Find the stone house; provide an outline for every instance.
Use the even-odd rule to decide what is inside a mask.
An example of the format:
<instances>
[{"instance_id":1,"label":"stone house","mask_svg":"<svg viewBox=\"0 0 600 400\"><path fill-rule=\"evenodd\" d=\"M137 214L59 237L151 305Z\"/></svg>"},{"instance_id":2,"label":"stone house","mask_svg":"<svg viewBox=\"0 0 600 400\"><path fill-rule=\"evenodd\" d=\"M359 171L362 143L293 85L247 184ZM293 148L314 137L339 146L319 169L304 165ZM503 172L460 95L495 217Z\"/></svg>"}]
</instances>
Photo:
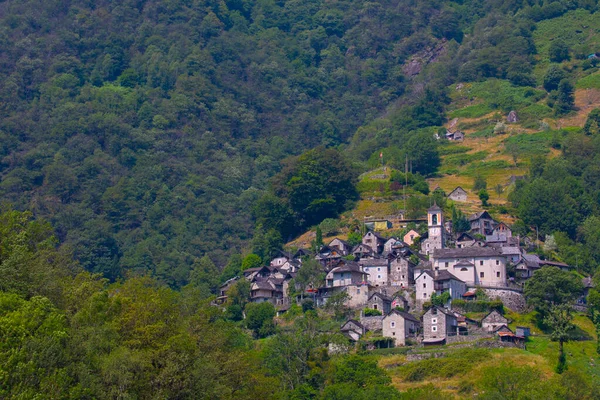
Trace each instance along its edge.
<instances>
[{"instance_id":1,"label":"stone house","mask_svg":"<svg viewBox=\"0 0 600 400\"><path fill-rule=\"evenodd\" d=\"M393 310L383 318L382 325L382 336L393 338L395 346L404 346L406 343L406 338L410 336L414 336L418 331L420 323L415 317L408 313L395 310Z\"/></svg>"},{"instance_id":2,"label":"stone house","mask_svg":"<svg viewBox=\"0 0 600 400\"><path fill-rule=\"evenodd\" d=\"M363 283L367 281L367 276L359 264L353 261L348 261L342 260L341 265L334 268L326 275L326 287L340 287Z\"/></svg>"},{"instance_id":3,"label":"stone house","mask_svg":"<svg viewBox=\"0 0 600 400\"><path fill-rule=\"evenodd\" d=\"M458 333L458 326L457 317L451 312L441 307L433 306L423 316L423 344L441 344L445 343L446 337L450 334L452 335Z\"/></svg>"},{"instance_id":4,"label":"stone house","mask_svg":"<svg viewBox=\"0 0 600 400\"><path fill-rule=\"evenodd\" d=\"M459 279L446 270L437 271L439 270L426 270L415 279L415 288L417 301L422 302L429 301L433 293L440 295L445 292L449 293L451 299L462 299L462 296L467 290L465 282Z\"/></svg>"},{"instance_id":5,"label":"stone house","mask_svg":"<svg viewBox=\"0 0 600 400\"><path fill-rule=\"evenodd\" d=\"M475 234L479 234L485 237L492 234L495 226L497 225L497 223L486 210L472 215L469 218L469 222L471 226L470 233Z\"/></svg>"},{"instance_id":6,"label":"stone house","mask_svg":"<svg viewBox=\"0 0 600 400\"><path fill-rule=\"evenodd\" d=\"M459 202L466 202L467 200L467 193L462 187L458 186L453 190L449 193L448 198L454 201Z\"/></svg>"},{"instance_id":7,"label":"stone house","mask_svg":"<svg viewBox=\"0 0 600 400\"><path fill-rule=\"evenodd\" d=\"M519 261L515 264L515 277L522 280L530 278L534 272L541 268L540 264L541 260L537 255L533 254L523 254Z\"/></svg>"},{"instance_id":8,"label":"stone house","mask_svg":"<svg viewBox=\"0 0 600 400\"><path fill-rule=\"evenodd\" d=\"M397 307L401 308L405 311L409 311L409 301L400 293L402 292L397 292L391 297L392 299L391 308L393 309Z\"/></svg>"},{"instance_id":9,"label":"stone house","mask_svg":"<svg viewBox=\"0 0 600 400\"><path fill-rule=\"evenodd\" d=\"M279 285L271 279L268 280L258 280L251 283L250 291L250 301L256 303L266 302L269 301L276 305L282 303L283 297L283 290L282 285Z\"/></svg>"},{"instance_id":10,"label":"stone house","mask_svg":"<svg viewBox=\"0 0 600 400\"><path fill-rule=\"evenodd\" d=\"M370 259L362 259L357 262L362 268L362 269L367 275L367 279L369 283L376 287L380 286L384 286L388 284L388 279L389 261L385 258L374 258Z\"/></svg>"},{"instance_id":11,"label":"stone house","mask_svg":"<svg viewBox=\"0 0 600 400\"><path fill-rule=\"evenodd\" d=\"M357 245L352 251L352 254L357 258L371 258L375 257L376 253L370 246L361 243L361 244Z\"/></svg>"},{"instance_id":12,"label":"stone house","mask_svg":"<svg viewBox=\"0 0 600 400\"><path fill-rule=\"evenodd\" d=\"M370 247L374 252L378 254L382 252L384 244L387 240L377 233L372 231L368 231L363 237L362 240L362 244Z\"/></svg>"},{"instance_id":13,"label":"stone house","mask_svg":"<svg viewBox=\"0 0 600 400\"><path fill-rule=\"evenodd\" d=\"M403 240L404 242L410 246L412 246L413 245L415 240L420 237L420 234L414 230L411 229L411 230L404 235Z\"/></svg>"},{"instance_id":14,"label":"stone house","mask_svg":"<svg viewBox=\"0 0 600 400\"><path fill-rule=\"evenodd\" d=\"M494 310L488 314L482 319L481 324L483 329L488 332L492 332L496 331L499 327L508 325L508 319L506 318L496 310Z\"/></svg>"},{"instance_id":15,"label":"stone house","mask_svg":"<svg viewBox=\"0 0 600 400\"><path fill-rule=\"evenodd\" d=\"M366 333L366 328L359 322L355 320L351 319L343 324L340 329L343 334L348 337L351 341L355 342L359 340L361 336Z\"/></svg>"},{"instance_id":16,"label":"stone house","mask_svg":"<svg viewBox=\"0 0 600 400\"><path fill-rule=\"evenodd\" d=\"M391 258L389 265L389 272L388 281L389 285L407 288L414 283L414 272L415 264L413 263L407 258L401 256L397 256Z\"/></svg>"},{"instance_id":17,"label":"stone house","mask_svg":"<svg viewBox=\"0 0 600 400\"><path fill-rule=\"evenodd\" d=\"M383 249L383 253L390 253L409 246L408 245L408 244L396 238L389 238L385 243Z\"/></svg>"},{"instance_id":18,"label":"stone house","mask_svg":"<svg viewBox=\"0 0 600 400\"><path fill-rule=\"evenodd\" d=\"M498 250L492 247L464 247L466 248L444 249L436 249L432 255L433 269L446 270L468 285L478 285L496 287L502 287L506 286L506 265L507 261L505 256Z\"/></svg>"},{"instance_id":19,"label":"stone house","mask_svg":"<svg viewBox=\"0 0 600 400\"><path fill-rule=\"evenodd\" d=\"M336 249L338 253L344 256L346 256L350 254L352 250L352 246L347 242L338 238L334 238L328 245L328 247L332 249Z\"/></svg>"},{"instance_id":20,"label":"stone house","mask_svg":"<svg viewBox=\"0 0 600 400\"><path fill-rule=\"evenodd\" d=\"M385 295L378 292L374 292L369 298L367 302L367 307L376 310L381 311L384 316L391 311L392 299Z\"/></svg>"}]
</instances>

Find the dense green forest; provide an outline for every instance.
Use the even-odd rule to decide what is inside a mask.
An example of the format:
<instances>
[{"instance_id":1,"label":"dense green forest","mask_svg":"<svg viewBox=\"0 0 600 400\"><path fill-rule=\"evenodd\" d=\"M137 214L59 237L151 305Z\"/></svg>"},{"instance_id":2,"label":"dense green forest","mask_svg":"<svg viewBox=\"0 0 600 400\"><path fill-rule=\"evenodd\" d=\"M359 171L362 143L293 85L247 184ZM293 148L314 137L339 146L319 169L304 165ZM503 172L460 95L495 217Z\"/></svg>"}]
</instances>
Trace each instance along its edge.
<instances>
[{"instance_id":1,"label":"dense green forest","mask_svg":"<svg viewBox=\"0 0 600 400\"><path fill-rule=\"evenodd\" d=\"M254 233L253 206L269 189L269 179L281 169L281 160L317 146L337 148L361 169L384 146L415 154L414 169L425 174L435 171L435 143L423 144L429 128L444 122L445 87L453 82L495 77L508 79L516 85L536 85L532 71L536 49L531 38L536 22L561 15L574 8L596 9L596 1L468 1L286 1L73 1L5 1L0 3L0 199L10 206L49 219L55 228L59 242L73 249L75 257L85 269L113 280L130 272L149 272L174 288L187 284L192 263L206 254L218 265L247 248ZM417 71L404 68L417 59Z\"/></svg>"}]
</instances>

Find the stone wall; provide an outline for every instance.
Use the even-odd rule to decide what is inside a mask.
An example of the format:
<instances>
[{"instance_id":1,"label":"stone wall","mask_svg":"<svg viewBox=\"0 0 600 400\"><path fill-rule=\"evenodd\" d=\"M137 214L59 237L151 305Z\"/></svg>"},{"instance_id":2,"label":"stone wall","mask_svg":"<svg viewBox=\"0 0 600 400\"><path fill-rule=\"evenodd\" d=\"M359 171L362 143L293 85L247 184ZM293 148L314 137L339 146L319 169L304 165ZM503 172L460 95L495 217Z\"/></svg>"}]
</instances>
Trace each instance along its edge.
<instances>
[{"instance_id":1,"label":"stone wall","mask_svg":"<svg viewBox=\"0 0 600 400\"><path fill-rule=\"evenodd\" d=\"M361 315L360 322L367 330L372 331L381 331L382 329L383 320L383 316L372 316L368 317L362 316Z\"/></svg>"},{"instance_id":2,"label":"stone wall","mask_svg":"<svg viewBox=\"0 0 600 400\"><path fill-rule=\"evenodd\" d=\"M494 299L499 298L503 302L504 306L514 311L519 312L524 312L527 308L524 296L520 291L508 289L499 289L485 288L484 290L489 298L493 300Z\"/></svg>"},{"instance_id":3,"label":"stone wall","mask_svg":"<svg viewBox=\"0 0 600 400\"><path fill-rule=\"evenodd\" d=\"M472 334L470 335L447 335L446 338L446 344L457 343L465 343L477 341L483 339L491 338L494 336L487 334L489 335L483 334Z\"/></svg>"}]
</instances>

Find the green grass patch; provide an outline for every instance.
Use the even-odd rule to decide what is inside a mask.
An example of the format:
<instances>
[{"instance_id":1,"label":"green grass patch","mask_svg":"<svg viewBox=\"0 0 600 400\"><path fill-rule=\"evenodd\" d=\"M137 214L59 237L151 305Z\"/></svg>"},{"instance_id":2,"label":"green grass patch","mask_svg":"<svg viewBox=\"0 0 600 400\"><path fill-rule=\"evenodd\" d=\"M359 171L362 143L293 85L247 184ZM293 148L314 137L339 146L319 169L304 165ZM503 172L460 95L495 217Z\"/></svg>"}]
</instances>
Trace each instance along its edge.
<instances>
[{"instance_id":1,"label":"green grass patch","mask_svg":"<svg viewBox=\"0 0 600 400\"><path fill-rule=\"evenodd\" d=\"M493 110L489 105L485 103L478 104L469 106L449 112L448 117L451 118L477 118L485 115L493 111Z\"/></svg>"},{"instance_id":2,"label":"green grass patch","mask_svg":"<svg viewBox=\"0 0 600 400\"><path fill-rule=\"evenodd\" d=\"M460 154L447 156L443 161L444 166L461 166L477 161L483 160L490 154L486 151L479 151L479 152L468 154Z\"/></svg>"},{"instance_id":3,"label":"green grass patch","mask_svg":"<svg viewBox=\"0 0 600 400\"><path fill-rule=\"evenodd\" d=\"M553 110L545 104L537 103L528 106L522 109L518 114L521 123L528 121L537 121L541 119L553 116Z\"/></svg>"},{"instance_id":4,"label":"green grass patch","mask_svg":"<svg viewBox=\"0 0 600 400\"><path fill-rule=\"evenodd\" d=\"M477 138L481 138L490 137L494 136L493 130L493 126L489 126L485 128L476 132L469 134L470 137Z\"/></svg>"},{"instance_id":5,"label":"green grass patch","mask_svg":"<svg viewBox=\"0 0 600 400\"><path fill-rule=\"evenodd\" d=\"M552 41L559 39L565 42L570 48L573 55L582 54L586 55L600 50L600 20L597 13L593 14L586 10L582 9L578 9L569 12L560 17L542 21L537 24L537 29L533 32L533 36L539 56L540 60L549 60L549 48Z\"/></svg>"},{"instance_id":6,"label":"green grass patch","mask_svg":"<svg viewBox=\"0 0 600 400\"><path fill-rule=\"evenodd\" d=\"M471 150L471 148L466 146L457 145L451 144L447 144L438 147L439 154L443 156L443 155L460 154L465 153Z\"/></svg>"},{"instance_id":7,"label":"green grass patch","mask_svg":"<svg viewBox=\"0 0 600 400\"><path fill-rule=\"evenodd\" d=\"M455 376L464 375L468 373L477 366L478 362L482 362L489 357L490 351L485 349L462 349L459 351L450 353L444 357L438 358L431 358L414 362L398 367L398 374L404 381L413 382L419 382L433 378L451 378Z\"/></svg>"},{"instance_id":8,"label":"green grass patch","mask_svg":"<svg viewBox=\"0 0 600 400\"><path fill-rule=\"evenodd\" d=\"M518 87L505 80L493 79L489 79L482 82L473 83L471 87L468 91L469 96L484 100L486 105L491 109L498 109L508 113L511 110L519 110L536 103L546 96L546 91L534 89L530 87Z\"/></svg>"},{"instance_id":9,"label":"green grass patch","mask_svg":"<svg viewBox=\"0 0 600 400\"><path fill-rule=\"evenodd\" d=\"M485 177L496 172L501 169L506 169L511 168L514 166L508 162L504 160L493 160L495 161L483 162L476 162L469 164L463 174L463 175L468 176L472 176L481 175Z\"/></svg>"},{"instance_id":10,"label":"green grass patch","mask_svg":"<svg viewBox=\"0 0 600 400\"><path fill-rule=\"evenodd\" d=\"M599 72L592 74L585 77L581 79L576 82L576 88L581 89L600 89L600 72Z\"/></svg>"},{"instance_id":11,"label":"green grass patch","mask_svg":"<svg viewBox=\"0 0 600 400\"><path fill-rule=\"evenodd\" d=\"M561 134L555 131L544 131L533 134L518 134L510 137L504 140L505 148L505 152L510 153L513 151L517 151L521 155L544 155L549 152L553 140L557 140L556 135L562 136Z\"/></svg>"}]
</instances>

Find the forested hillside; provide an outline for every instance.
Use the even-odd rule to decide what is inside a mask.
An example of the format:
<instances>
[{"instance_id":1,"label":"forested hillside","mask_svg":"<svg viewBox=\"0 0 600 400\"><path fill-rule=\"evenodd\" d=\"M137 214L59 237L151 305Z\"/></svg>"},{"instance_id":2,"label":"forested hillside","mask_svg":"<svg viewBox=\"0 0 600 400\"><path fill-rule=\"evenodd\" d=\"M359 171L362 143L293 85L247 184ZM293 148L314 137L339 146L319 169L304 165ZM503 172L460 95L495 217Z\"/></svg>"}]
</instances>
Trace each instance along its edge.
<instances>
[{"instance_id":1,"label":"forested hillside","mask_svg":"<svg viewBox=\"0 0 600 400\"><path fill-rule=\"evenodd\" d=\"M249 210L268 188L269 178L278 172L283 159L319 145L338 148L360 168L384 147L420 144L427 134L415 130L443 125L445 106L450 100L445 89L450 83L499 77L516 85L537 85L534 72L536 48L531 36L537 23L577 8L595 11L596 1L469 1L256 1L72 1L5 1L0 4L0 106L1 164L0 198L7 206L30 211L51 221L62 244L72 247L77 260L88 270L115 279L128 271L149 272L175 288L186 284L193 261L205 255L221 266L231 254L241 253L253 234L254 224ZM423 173L433 172L422 159L414 159L415 168Z\"/></svg>"}]
</instances>

